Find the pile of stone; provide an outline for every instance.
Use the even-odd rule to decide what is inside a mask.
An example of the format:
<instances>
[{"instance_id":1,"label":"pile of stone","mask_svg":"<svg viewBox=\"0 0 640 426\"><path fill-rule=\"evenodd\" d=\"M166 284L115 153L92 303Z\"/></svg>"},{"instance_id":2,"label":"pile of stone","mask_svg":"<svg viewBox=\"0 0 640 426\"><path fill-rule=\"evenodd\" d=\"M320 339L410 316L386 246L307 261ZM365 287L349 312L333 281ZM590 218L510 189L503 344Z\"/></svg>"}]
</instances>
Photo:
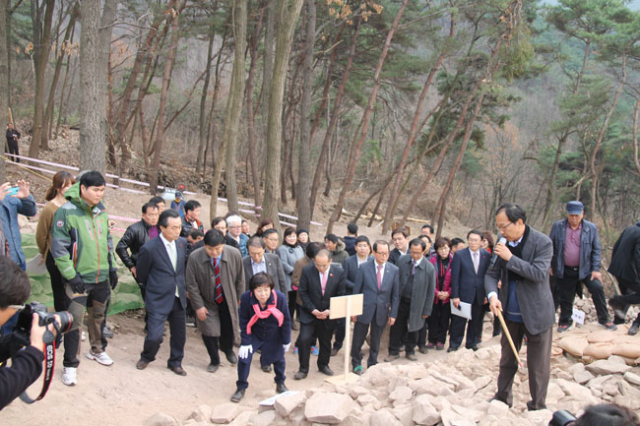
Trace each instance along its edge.
<instances>
[{"instance_id":1,"label":"pile of stone","mask_svg":"<svg viewBox=\"0 0 640 426\"><path fill-rule=\"evenodd\" d=\"M587 363L597 360L608 359L611 355L616 355L623 358L630 365L635 365L640 364L640 334L633 336L627 335L628 327L625 325L620 325L617 330L613 332L605 330L596 323L591 323L579 328L574 327L562 334L557 342L557 346L561 348L564 352Z\"/></svg>"},{"instance_id":2,"label":"pile of stone","mask_svg":"<svg viewBox=\"0 0 640 426\"><path fill-rule=\"evenodd\" d=\"M337 386L326 383L319 388L281 395L270 409L247 411L247 407L229 403L214 407L200 406L183 423L169 416L158 414L146 421L145 426L201 426L213 424L268 426L301 425L386 426L418 425L473 426L495 426L499 425L538 426L547 425L554 410L567 409L578 416L586 405L604 402L615 402L636 410L640 409L640 375L620 357L615 356L585 366L559 354L552 358L552 375L547 400L548 409L532 412L526 411L526 403L529 398L528 379L526 372L526 350L520 355L525 366L516 376L514 383L514 408L509 408L505 403L489 399L495 394L500 346L495 344L474 352L462 349L434 363L380 364L369 369L356 382Z\"/></svg>"}]
</instances>

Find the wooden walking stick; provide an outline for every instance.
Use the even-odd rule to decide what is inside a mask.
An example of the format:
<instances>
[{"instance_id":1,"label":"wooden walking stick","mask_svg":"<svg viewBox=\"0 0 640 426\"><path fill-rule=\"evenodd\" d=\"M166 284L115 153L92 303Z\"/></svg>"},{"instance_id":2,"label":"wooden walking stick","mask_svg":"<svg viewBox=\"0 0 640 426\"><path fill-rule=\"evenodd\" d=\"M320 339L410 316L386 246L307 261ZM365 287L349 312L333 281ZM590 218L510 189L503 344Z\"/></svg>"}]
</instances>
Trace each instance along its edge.
<instances>
[{"instance_id":1,"label":"wooden walking stick","mask_svg":"<svg viewBox=\"0 0 640 426\"><path fill-rule=\"evenodd\" d=\"M514 354L518 363L519 367L523 366L518 353L516 349L511 336L506 326L504 319L500 310L496 310L498 315L498 317L505 335L506 336Z\"/></svg>"}]
</instances>

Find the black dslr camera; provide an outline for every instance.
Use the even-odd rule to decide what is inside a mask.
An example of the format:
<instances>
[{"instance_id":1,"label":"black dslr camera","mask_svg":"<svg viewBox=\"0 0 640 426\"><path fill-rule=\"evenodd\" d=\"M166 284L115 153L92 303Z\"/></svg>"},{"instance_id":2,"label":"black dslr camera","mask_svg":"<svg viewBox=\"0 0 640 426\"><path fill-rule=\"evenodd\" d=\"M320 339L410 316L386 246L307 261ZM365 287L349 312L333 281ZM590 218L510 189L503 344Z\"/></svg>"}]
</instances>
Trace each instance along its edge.
<instances>
[{"instance_id":1,"label":"black dslr camera","mask_svg":"<svg viewBox=\"0 0 640 426\"><path fill-rule=\"evenodd\" d=\"M33 318L33 313L38 313L39 326L46 326L49 324L53 324L57 332L55 338L55 346L58 347L60 343L63 334L70 330L73 319L72 315L68 311L64 311L51 313L47 312L47 307L43 304L36 301L26 305L20 312L18 316L18 320L13 332L12 343L21 347L30 345L30 336ZM45 343L53 343L53 339L49 342L46 341L49 333L45 333ZM60 326L55 319L55 315L58 315L60 319Z\"/></svg>"},{"instance_id":2,"label":"black dslr camera","mask_svg":"<svg viewBox=\"0 0 640 426\"><path fill-rule=\"evenodd\" d=\"M566 410L559 410L554 412L551 421L549 422L549 426L569 426L573 424L577 419L573 414Z\"/></svg>"}]
</instances>

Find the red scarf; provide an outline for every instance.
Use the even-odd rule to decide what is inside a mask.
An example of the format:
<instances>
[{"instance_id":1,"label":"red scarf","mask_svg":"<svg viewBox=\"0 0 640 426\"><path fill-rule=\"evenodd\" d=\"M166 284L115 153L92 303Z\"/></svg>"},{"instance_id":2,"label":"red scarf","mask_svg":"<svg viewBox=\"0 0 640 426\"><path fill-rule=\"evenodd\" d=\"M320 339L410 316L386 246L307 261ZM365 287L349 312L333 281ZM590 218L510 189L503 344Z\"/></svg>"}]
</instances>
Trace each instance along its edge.
<instances>
[{"instance_id":1,"label":"red scarf","mask_svg":"<svg viewBox=\"0 0 640 426\"><path fill-rule=\"evenodd\" d=\"M281 311L277 309L277 295L275 291L276 290L272 290L273 300L272 304L267 304L267 308L261 311L259 303L253 304L253 308L255 313L247 325L247 334L252 335L251 327L260 319L265 319L272 315L278 320L279 327L283 325L284 316Z\"/></svg>"}]
</instances>

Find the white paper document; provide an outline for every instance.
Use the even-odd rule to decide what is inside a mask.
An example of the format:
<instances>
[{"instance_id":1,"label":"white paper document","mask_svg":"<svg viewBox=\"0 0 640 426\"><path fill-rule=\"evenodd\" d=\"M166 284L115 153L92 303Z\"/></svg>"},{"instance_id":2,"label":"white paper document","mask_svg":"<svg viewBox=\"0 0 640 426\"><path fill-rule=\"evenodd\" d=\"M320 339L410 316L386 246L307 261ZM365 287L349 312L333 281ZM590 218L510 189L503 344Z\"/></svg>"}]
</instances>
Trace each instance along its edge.
<instances>
[{"instance_id":1,"label":"white paper document","mask_svg":"<svg viewBox=\"0 0 640 426\"><path fill-rule=\"evenodd\" d=\"M460 317L465 318L469 320L471 320L471 304L469 303L464 302L460 301L459 304L458 308L455 307L452 300L450 301L451 309L451 313Z\"/></svg>"}]
</instances>

